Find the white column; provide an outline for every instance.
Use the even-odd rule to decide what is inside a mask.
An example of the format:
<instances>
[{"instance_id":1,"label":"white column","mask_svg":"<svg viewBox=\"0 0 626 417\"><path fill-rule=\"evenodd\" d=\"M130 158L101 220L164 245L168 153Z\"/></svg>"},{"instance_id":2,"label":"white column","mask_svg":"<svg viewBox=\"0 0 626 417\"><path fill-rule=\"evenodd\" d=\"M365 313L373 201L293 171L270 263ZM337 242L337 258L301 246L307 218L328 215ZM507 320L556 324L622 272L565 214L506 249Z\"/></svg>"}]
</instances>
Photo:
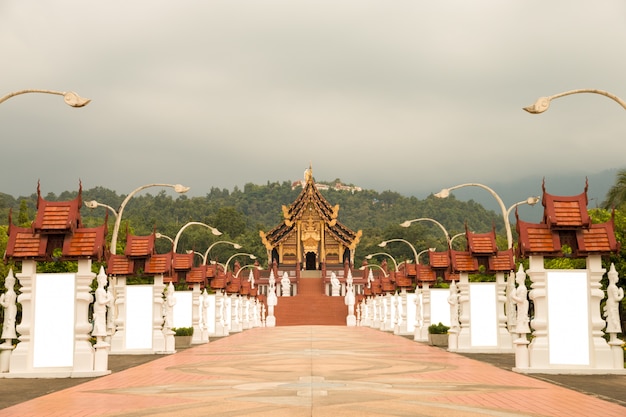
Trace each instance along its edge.
<instances>
[{"instance_id":1,"label":"white column","mask_svg":"<svg viewBox=\"0 0 626 417\"><path fill-rule=\"evenodd\" d=\"M123 352L126 350L125 341L125 331L126 309L126 277L124 276L117 277L114 290L115 294L115 304L117 312L115 319L115 332L111 338L111 353Z\"/></svg>"},{"instance_id":2,"label":"white column","mask_svg":"<svg viewBox=\"0 0 626 417\"><path fill-rule=\"evenodd\" d=\"M469 275L465 272L460 273L458 286L459 292L459 323L460 327L457 342L457 350L467 350L471 349L471 333L470 310Z\"/></svg>"},{"instance_id":3,"label":"white column","mask_svg":"<svg viewBox=\"0 0 626 417\"><path fill-rule=\"evenodd\" d=\"M97 275L91 271L91 260L87 259L80 259L78 262L78 271L75 276L75 310L74 333L74 349L73 366L74 372L78 373L83 372L92 373L94 368L95 352L90 342L90 332L92 327L88 319L89 306L94 299L90 292L91 288L90 286Z\"/></svg>"},{"instance_id":4,"label":"white column","mask_svg":"<svg viewBox=\"0 0 626 417\"><path fill-rule=\"evenodd\" d=\"M165 285L163 281L163 275L161 274L154 277L153 290L153 316L152 339L152 343L153 351L158 352L162 352L166 351L166 337L163 326L164 322L163 311L163 292L165 288Z\"/></svg>"},{"instance_id":5,"label":"white column","mask_svg":"<svg viewBox=\"0 0 626 417\"><path fill-rule=\"evenodd\" d=\"M202 344L202 329L200 325L200 311L202 302L201 297L200 283L194 283L192 291L192 328L193 326L192 344Z\"/></svg>"},{"instance_id":6,"label":"white column","mask_svg":"<svg viewBox=\"0 0 626 417\"><path fill-rule=\"evenodd\" d=\"M17 302L21 304L22 308L22 318L20 323L16 327L20 343L18 343L10 358L10 369L12 373L19 373L32 371L33 367L33 350L32 337L34 314L34 308L33 296L35 292L35 288L36 262L31 260L24 260L22 263L22 268L21 272L15 274L21 287Z\"/></svg>"}]
</instances>

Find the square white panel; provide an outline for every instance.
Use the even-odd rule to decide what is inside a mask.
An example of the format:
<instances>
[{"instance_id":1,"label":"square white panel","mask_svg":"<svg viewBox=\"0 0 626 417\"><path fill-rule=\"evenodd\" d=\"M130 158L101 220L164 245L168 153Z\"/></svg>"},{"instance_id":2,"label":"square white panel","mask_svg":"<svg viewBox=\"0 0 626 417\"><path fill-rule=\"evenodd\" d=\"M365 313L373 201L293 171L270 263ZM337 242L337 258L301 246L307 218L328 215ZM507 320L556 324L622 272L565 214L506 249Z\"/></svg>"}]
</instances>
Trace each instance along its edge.
<instances>
[{"instance_id":1,"label":"square white panel","mask_svg":"<svg viewBox=\"0 0 626 417\"><path fill-rule=\"evenodd\" d=\"M497 317L496 288L496 283L469 283L470 305L470 322L471 336L470 338L472 346L498 346Z\"/></svg>"},{"instance_id":2,"label":"square white panel","mask_svg":"<svg viewBox=\"0 0 626 417\"><path fill-rule=\"evenodd\" d=\"M53 274L36 274L35 281L33 339L33 367L73 367L74 341L75 311L75 273L55 273Z\"/></svg>"},{"instance_id":3,"label":"square white panel","mask_svg":"<svg viewBox=\"0 0 626 417\"><path fill-rule=\"evenodd\" d=\"M547 276L548 328L549 354L550 363L557 365L590 365L589 327L590 323L588 303L588 283L586 271L564 270L548 271Z\"/></svg>"},{"instance_id":4,"label":"square white panel","mask_svg":"<svg viewBox=\"0 0 626 417\"><path fill-rule=\"evenodd\" d=\"M125 331L126 337L125 344L126 349L152 349L153 305L153 287L150 285L131 285L126 287L126 324Z\"/></svg>"}]
</instances>

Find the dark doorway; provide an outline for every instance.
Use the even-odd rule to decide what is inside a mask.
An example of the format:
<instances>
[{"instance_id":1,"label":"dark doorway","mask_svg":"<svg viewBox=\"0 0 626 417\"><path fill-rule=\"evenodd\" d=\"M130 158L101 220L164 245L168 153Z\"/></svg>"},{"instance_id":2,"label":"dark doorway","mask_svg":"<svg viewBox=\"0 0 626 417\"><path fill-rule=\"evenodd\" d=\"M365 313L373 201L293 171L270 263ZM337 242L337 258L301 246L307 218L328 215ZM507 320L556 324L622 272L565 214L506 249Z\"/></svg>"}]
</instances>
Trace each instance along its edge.
<instances>
[{"instance_id":1,"label":"dark doorway","mask_svg":"<svg viewBox=\"0 0 626 417\"><path fill-rule=\"evenodd\" d=\"M306 270L316 270L316 254L313 252L307 252L306 255Z\"/></svg>"}]
</instances>

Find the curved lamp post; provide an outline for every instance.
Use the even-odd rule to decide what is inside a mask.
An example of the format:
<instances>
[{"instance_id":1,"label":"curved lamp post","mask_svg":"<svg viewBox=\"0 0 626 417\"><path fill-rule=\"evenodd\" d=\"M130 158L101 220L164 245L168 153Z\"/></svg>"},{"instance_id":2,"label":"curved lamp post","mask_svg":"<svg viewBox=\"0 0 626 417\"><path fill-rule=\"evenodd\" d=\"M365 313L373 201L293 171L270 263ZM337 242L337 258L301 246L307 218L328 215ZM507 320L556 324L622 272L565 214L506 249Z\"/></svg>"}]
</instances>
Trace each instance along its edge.
<instances>
[{"instance_id":1,"label":"curved lamp post","mask_svg":"<svg viewBox=\"0 0 626 417\"><path fill-rule=\"evenodd\" d=\"M438 221L431 218L419 218L411 220L407 220L399 225L402 227L409 227L413 222L428 221L433 223L437 225L443 232L445 236L448 247L450 247L451 241L449 234L445 227L439 222Z\"/></svg>"},{"instance_id":2,"label":"curved lamp post","mask_svg":"<svg viewBox=\"0 0 626 417\"><path fill-rule=\"evenodd\" d=\"M466 235L466 232L462 232L455 235L450 238L450 249L452 249L452 242L457 238Z\"/></svg>"},{"instance_id":3,"label":"curved lamp post","mask_svg":"<svg viewBox=\"0 0 626 417\"><path fill-rule=\"evenodd\" d=\"M486 190L495 198L501 209L502 214L505 225L507 240L507 248L510 249L512 248L512 235L511 226L507 214L507 210L502 200L498 194L492 189L485 185L477 183L467 183L448 188L443 189L438 193L433 195L438 198L447 198L453 190L461 188L470 186L474 186L482 188Z\"/></svg>"},{"instance_id":4,"label":"curved lamp post","mask_svg":"<svg viewBox=\"0 0 626 417\"><path fill-rule=\"evenodd\" d=\"M172 248L172 252L176 253L179 240L181 236L183 231L188 227L193 225L197 225L205 227L211 230L212 234L218 236L222 234L218 229L201 222L193 222L193 221L187 223L180 228L175 237L173 241Z\"/></svg>"},{"instance_id":5,"label":"curved lamp post","mask_svg":"<svg viewBox=\"0 0 626 417\"><path fill-rule=\"evenodd\" d=\"M371 260L374 256L379 255L384 255L390 258L392 261L394 265L394 270L395 272L399 272L399 270L397 262L394 257L389 254L385 252L376 252L378 253L369 254L365 256L365 259Z\"/></svg>"},{"instance_id":6,"label":"curved lamp post","mask_svg":"<svg viewBox=\"0 0 626 417\"><path fill-rule=\"evenodd\" d=\"M57 95L63 96L66 104L72 107L83 107L90 103L92 100L81 97L77 94L73 92L62 92L50 90L32 89L27 89L10 93L0 98L0 104L7 100L15 96L28 93L41 93Z\"/></svg>"},{"instance_id":7,"label":"curved lamp post","mask_svg":"<svg viewBox=\"0 0 626 417\"><path fill-rule=\"evenodd\" d=\"M242 248L242 246L236 243L228 241L219 241L215 242L209 246L204 255L203 260L203 265L206 265L208 259L209 253L213 247L219 244L228 244L232 245L234 249L238 249L237 250Z\"/></svg>"},{"instance_id":8,"label":"curved lamp post","mask_svg":"<svg viewBox=\"0 0 626 417\"><path fill-rule=\"evenodd\" d=\"M154 187L168 187L173 188L176 192L181 194L187 192L190 188L184 186L180 184L162 184L158 183L156 184L149 184L141 186L129 193L125 199L124 199L119 208L112 234L110 250L111 254L116 254L116 250L117 242L122 216L123 211L126 205L133 196L137 193L147 188Z\"/></svg>"},{"instance_id":9,"label":"curved lamp post","mask_svg":"<svg viewBox=\"0 0 626 417\"><path fill-rule=\"evenodd\" d=\"M382 272L385 277L387 277L389 276L382 267L376 264L367 264L369 265L362 266L358 269L360 270L364 270L365 268L369 268L374 267L378 269Z\"/></svg>"},{"instance_id":10,"label":"curved lamp post","mask_svg":"<svg viewBox=\"0 0 626 417\"><path fill-rule=\"evenodd\" d=\"M256 256L252 254L248 253L236 253L229 258L228 259L224 265L224 272L226 273L228 269L229 264L232 259L238 256L247 256L251 259L253 260L256 259Z\"/></svg>"},{"instance_id":11,"label":"curved lamp post","mask_svg":"<svg viewBox=\"0 0 626 417\"><path fill-rule=\"evenodd\" d=\"M98 207L103 207L111 211L115 218L117 218L118 214L116 210L112 207L108 205L102 203L98 203L96 200L86 201L85 200L84 204L87 208L94 209Z\"/></svg>"},{"instance_id":12,"label":"curved lamp post","mask_svg":"<svg viewBox=\"0 0 626 417\"><path fill-rule=\"evenodd\" d=\"M435 248L427 248L427 249L420 251L417 255L417 264L419 264L419 257L423 254L427 252L434 251L437 249Z\"/></svg>"},{"instance_id":13,"label":"curved lamp post","mask_svg":"<svg viewBox=\"0 0 626 417\"><path fill-rule=\"evenodd\" d=\"M380 247L385 247L388 243L395 242L400 241L398 242L403 242L410 246L411 249L414 255L414 257L417 264L418 262L418 255L416 250L414 246L408 241L404 239L398 238L394 238L396 239L392 239L384 241L377 245Z\"/></svg>"},{"instance_id":14,"label":"curved lamp post","mask_svg":"<svg viewBox=\"0 0 626 417\"><path fill-rule=\"evenodd\" d=\"M615 95L609 92L603 90L593 89L578 89L574 90L568 91L545 97L540 97L533 105L522 108L528 112L532 114L537 114L542 113L548 109L550 105L551 100L562 97L574 94L585 93L590 93L602 95L611 99L618 103L620 106L626 110L626 102L621 99Z\"/></svg>"},{"instance_id":15,"label":"curved lamp post","mask_svg":"<svg viewBox=\"0 0 626 417\"><path fill-rule=\"evenodd\" d=\"M503 220L504 220L507 238L507 248L511 250L513 243L511 225L509 219L509 215L512 209L522 204L534 205L539 201L539 197L530 197L523 201L516 203L507 209L499 195L494 190L487 186L479 183L466 183L443 189L438 193L433 195L438 198L447 198L452 190L470 186L475 186L486 190L494 197L501 209Z\"/></svg>"},{"instance_id":16,"label":"curved lamp post","mask_svg":"<svg viewBox=\"0 0 626 417\"><path fill-rule=\"evenodd\" d=\"M157 232L155 235L156 238L158 239L163 238L169 241L172 245L173 248L173 246L174 240L170 237L168 236Z\"/></svg>"},{"instance_id":17,"label":"curved lamp post","mask_svg":"<svg viewBox=\"0 0 626 417\"><path fill-rule=\"evenodd\" d=\"M509 218L510 214L514 208L518 207L520 205L527 204L531 206L533 206L539 202L541 197L537 196L532 196L534 197L529 197L525 200L516 203L509 207L506 214L507 218Z\"/></svg>"},{"instance_id":18,"label":"curved lamp post","mask_svg":"<svg viewBox=\"0 0 626 417\"><path fill-rule=\"evenodd\" d=\"M238 277L242 270L246 269L247 268L257 268L255 269L260 270L264 269L260 266L259 266L252 264L248 264L250 265L245 265L240 268L238 272L234 275L234 278L238 278Z\"/></svg>"}]
</instances>

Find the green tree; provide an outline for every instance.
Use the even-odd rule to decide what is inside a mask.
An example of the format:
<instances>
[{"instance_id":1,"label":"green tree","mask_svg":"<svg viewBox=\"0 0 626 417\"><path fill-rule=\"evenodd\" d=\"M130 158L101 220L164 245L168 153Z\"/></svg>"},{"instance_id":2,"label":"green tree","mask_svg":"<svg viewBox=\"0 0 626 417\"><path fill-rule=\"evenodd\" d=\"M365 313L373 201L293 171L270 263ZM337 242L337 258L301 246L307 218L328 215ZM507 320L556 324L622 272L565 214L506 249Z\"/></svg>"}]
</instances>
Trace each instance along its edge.
<instances>
[{"instance_id":1,"label":"green tree","mask_svg":"<svg viewBox=\"0 0 626 417\"><path fill-rule=\"evenodd\" d=\"M604 202L602 203L602 207L606 209L617 208L623 207L626 202L626 169L622 169L617 172L616 177L615 183L609 190L606 197Z\"/></svg>"}]
</instances>

